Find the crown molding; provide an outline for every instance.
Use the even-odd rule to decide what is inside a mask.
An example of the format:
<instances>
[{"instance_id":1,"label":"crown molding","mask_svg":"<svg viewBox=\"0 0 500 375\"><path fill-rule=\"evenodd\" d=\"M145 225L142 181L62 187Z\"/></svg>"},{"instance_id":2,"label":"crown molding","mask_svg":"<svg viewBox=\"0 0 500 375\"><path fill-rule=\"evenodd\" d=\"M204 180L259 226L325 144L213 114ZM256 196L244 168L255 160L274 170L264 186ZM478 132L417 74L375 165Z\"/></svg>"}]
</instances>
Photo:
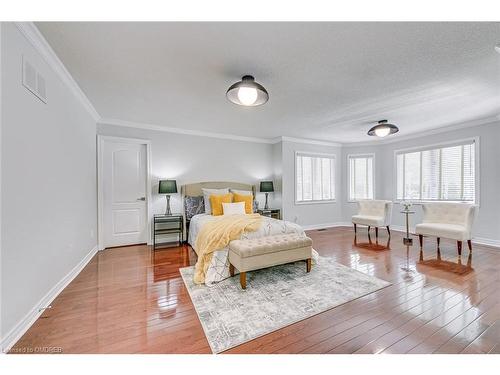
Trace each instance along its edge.
<instances>
[{"instance_id":1,"label":"crown molding","mask_svg":"<svg viewBox=\"0 0 500 375\"><path fill-rule=\"evenodd\" d=\"M214 138L266 144L275 144L281 142L293 142L297 143L318 145L334 147L342 147L342 144L338 143L321 141L302 138L295 138L282 136L274 138L266 138L256 137L240 136L231 134L185 129L137 122L110 118L101 118L96 122L99 124L125 127L164 132L188 135Z\"/></svg>"},{"instance_id":2,"label":"crown molding","mask_svg":"<svg viewBox=\"0 0 500 375\"><path fill-rule=\"evenodd\" d=\"M100 119L100 116L88 98L84 93L61 61L33 22L15 22L15 24L24 36L39 53L65 84L73 93L96 122Z\"/></svg>"},{"instance_id":3,"label":"crown molding","mask_svg":"<svg viewBox=\"0 0 500 375\"><path fill-rule=\"evenodd\" d=\"M247 142L271 144L276 143L273 139L254 137L241 136L229 134L194 130L150 124L117 119L103 118L97 121L97 123L103 125L109 125L140 129L188 135L223 139L227 139Z\"/></svg>"},{"instance_id":4,"label":"crown molding","mask_svg":"<svg viewBox=\"0 0 500 375\"><path fill-rule=\"evenodd\" d=\"M499 123L499 116L493 116L485 118L482 119L474 120L454 125L432 129L426 131L402 136L392 137L389 139L377 140L362 142L343 143L342 146L345 147L373 146L377 146L400 142L439 134L463 129L495 123Z\"/></svg>"},{"instance_id":5,"label":"crown molding","mask_svg":"<svg viewBox=\"0 0 500 375\"><path fill-rule=\"evenodd\" d=\"M447 132L457 130L499 122L496 116L486 118L446 127L429 130L424 133L417 133L384 140L375 140L367 142L359 142L345 143L322 141L312 139L283 136L272 138L268 138L241 136L230 134L186 129L122 120L118 119L104 118L96 120L97 124L117 126L164 132L188 135L240 141L267 144L274 144L282 142L288 142L333 147L349 147L372 146L380 146L428 136Z\"/></svg>"},{"instance_id":6,"label":"crown molding","mask_svg":"<svg viewBox=\"0 0 500 375\"><path fill-rule=\"evenodd\" d=\"M292 137L282 136L281 138L280 136L280 141L292 142L297 143L308 144L325 146L336 147L341 147L344 145L341 143L315 140L311 139L301 138L296 138Z\"/></svg>"}]
</instances>

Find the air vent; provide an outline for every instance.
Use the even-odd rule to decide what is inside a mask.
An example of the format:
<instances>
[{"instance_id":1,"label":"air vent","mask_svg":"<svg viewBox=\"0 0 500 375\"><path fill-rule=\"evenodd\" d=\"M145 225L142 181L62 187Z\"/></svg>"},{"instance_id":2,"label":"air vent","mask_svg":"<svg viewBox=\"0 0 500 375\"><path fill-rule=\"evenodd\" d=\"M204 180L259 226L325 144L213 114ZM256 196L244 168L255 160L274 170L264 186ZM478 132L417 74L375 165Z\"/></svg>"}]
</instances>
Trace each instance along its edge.
<instances>
[{"instance_id":1,"label":"air vent","mask_svg":"<svg viewBox=\"0 0 500 375\"><path fill-rule=\"evenodd\" d=\"M46 88L46 82L44 77L36 70L34 66L23 57L22 66L23 77L22 82L23 86L29 90L33 94L44 103L47 103Z\"/></svg>"}]
</instances>

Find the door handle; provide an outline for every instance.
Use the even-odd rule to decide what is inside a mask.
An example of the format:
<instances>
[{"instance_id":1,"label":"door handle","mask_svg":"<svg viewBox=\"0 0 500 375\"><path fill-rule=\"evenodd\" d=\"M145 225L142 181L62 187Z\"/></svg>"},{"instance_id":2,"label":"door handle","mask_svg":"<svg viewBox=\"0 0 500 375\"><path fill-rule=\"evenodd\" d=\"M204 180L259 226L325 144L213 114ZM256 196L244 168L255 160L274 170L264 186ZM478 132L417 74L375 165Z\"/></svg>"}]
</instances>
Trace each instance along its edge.
<instances>
[{"instance_id":1,"label":"door handle","mask_svg":"<svg viewBox=\"0 0 500 375\"><path fill-rule=\"evenodd\" d=\"M141 198L137 198L137 201L144 201L147 199L144 197L139 197Z\"/></svg>"}]
</instances>

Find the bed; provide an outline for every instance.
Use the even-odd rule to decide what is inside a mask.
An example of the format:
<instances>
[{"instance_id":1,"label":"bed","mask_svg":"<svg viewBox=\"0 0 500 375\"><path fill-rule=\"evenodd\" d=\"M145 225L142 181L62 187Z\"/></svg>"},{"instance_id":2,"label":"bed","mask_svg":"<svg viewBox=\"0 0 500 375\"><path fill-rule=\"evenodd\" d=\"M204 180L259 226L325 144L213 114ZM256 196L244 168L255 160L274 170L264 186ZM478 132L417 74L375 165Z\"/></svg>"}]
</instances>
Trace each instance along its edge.
<instances>
[{"instance_id":1,"label":"bed","mask_svg":"<svg viewBox=\"0 0 500 375\"><path fill-rule=\"evenodd\" d=\"M267 217L262 217L262 226L256 231L242 234L241 239L248 239L257 238L279 234L283 234L294 233L305 236L304 230L297 224L283 220L279 220ZM199 197L203 195L202 188L219 189L227 188L231 189L240 190L251 191L255 198L255 187L251 185L247 184L228 182L203 182L201 183L189 184L182 186L181 190L184 202L191 197ZM205 275L205 284L210 285L223 280L229 277L228 247L215 251L208 269ZM211 220L215 220L213 216L205 213L198 213L194 214L185 210L188 236L187 240L197 254L196 243L197 236L202 226ZM313 262L317 257L317 253L313 250Z\"/></svg>"}]
</instances>

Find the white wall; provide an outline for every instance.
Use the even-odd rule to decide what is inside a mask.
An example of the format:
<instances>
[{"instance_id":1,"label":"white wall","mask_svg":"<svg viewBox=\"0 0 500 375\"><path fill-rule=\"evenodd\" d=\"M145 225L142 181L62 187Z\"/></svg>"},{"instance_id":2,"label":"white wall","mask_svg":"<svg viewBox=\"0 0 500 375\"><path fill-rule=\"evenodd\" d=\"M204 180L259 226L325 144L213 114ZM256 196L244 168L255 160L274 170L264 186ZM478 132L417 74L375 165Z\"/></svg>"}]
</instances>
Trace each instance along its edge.
<instances>
[{"instance_id":1,"label":"white wall","mask_svg":"<svg viewBox=\"0 0 500 375\"><path fill-rule=\"evenodd\" d=\"M257 186L261 180L273 179L274 174L273 153L273 145L267 144L172 133L143 129L123 127L105 124L98 124L97 130L98 134L112 136L144 139L151 140L151 149L153 213L163 213L165 209L165 197L157 194L159 180L168 178L177 180L179 192L182 184L207 181L223 181L249 183ZM172 195L171 202L173 212L181 212L181 194ZM263 194L257 194L259 205L263 207Z\"/></svg>"},{"instance_id":2,"label":"white wall","mask_svg":"<svg viewBox=\"0 0 500 375\"><path fill-rule=\"evenodd\" d=\"M284 141L282 142L282 199L283 219L295 222L306 227L334 224L338 223L342 221L342 210L341 159L342 154L341 147L336 147ZM300 204L295 203L295 151L302 151L319 153L334 154L336 157L336 202L330 203Z\"/></svg>"},{"instance_id":3,"label":"white wall","mask_svg":"<svg viewBox=\"0 0 500 375\"><path fill-rule=\"evenodd\" d=\"M258 187L260 180L274 180L276 191L269 196L269 207L282 209L283 218L307 226L337 223L342 220L341 147L322 146L285 141L274 144L259 143L181 134L106 124L98 124L96 132L100 135L151 140L153 213L162 213L165 208L165 197L157 194L158 180L168 178L176 179L179 187L183 184L204 181L229 181L249 183ZM336 184L337 202L325 204L295 204L294 182L295 174L295 151L306 151L333 154L337 157L337 169ZM178 194L171 197L172 211L181 212L181 196ZM260 208L264 205L264 194L257 193Z\"/></svg>"},{"instance_id":4,"label":"white wall","mask_svg":"<svg viewBox=\"0 0 500 375\"><path fill-rule=\"evenodd\" d=\"M282 158L283 154L282 145L282 141L272 145L273 153L273 170L274 190L276 191L269 195L269 208L282 208L282 200L283 178L283 165Z\"/></svg>"},{"instance_id":5,"label":"white wall","mask_svg":"<svg viewBox=\"0 0 500 375\"><path fill-rule=\"evenodd\" d=\"M1 332L3 338L17 328L25 317L38 309L38 302L96 247L97 220L96 205L96 155L95 122L79 101L17 28L13 23L1 23L1 89L3 93L1 100L1 179L2 183L1 200ZM22 86L21 69L23 55L45 76L49 103L44 104Z\"/></svg>"},{"instance_id":6,"label":"white wall","mask_svg":"<svg viewBox=\"0 0 500 375\"><path fill-rule=\"evenodd\" d=\"M499 166L500 158L500 122L471 127L452 131L446 132L371 147L344 147L342 151L344 160L349 153L372 152L376 154L376 199L382 199L395 200L395 184L394 151L402 149L435 144L479 136L480 142L480 153L479 157L480 167L480 202L473 232L475 238L487 242L496 241L500 243L500 188L500 170ZM347 190L345 191L343 213L344 221L349 221L356 208L356 204L347 202ZM393 214L393 226L404 226L403 216L399 213L401 206L395 203ZM422 221L422 211L420 206L415 206L416 213L411 219L413 225ZM344 171L345 181L347 178L347 170L344 164Z\"/></svg>"}]
</instances>

